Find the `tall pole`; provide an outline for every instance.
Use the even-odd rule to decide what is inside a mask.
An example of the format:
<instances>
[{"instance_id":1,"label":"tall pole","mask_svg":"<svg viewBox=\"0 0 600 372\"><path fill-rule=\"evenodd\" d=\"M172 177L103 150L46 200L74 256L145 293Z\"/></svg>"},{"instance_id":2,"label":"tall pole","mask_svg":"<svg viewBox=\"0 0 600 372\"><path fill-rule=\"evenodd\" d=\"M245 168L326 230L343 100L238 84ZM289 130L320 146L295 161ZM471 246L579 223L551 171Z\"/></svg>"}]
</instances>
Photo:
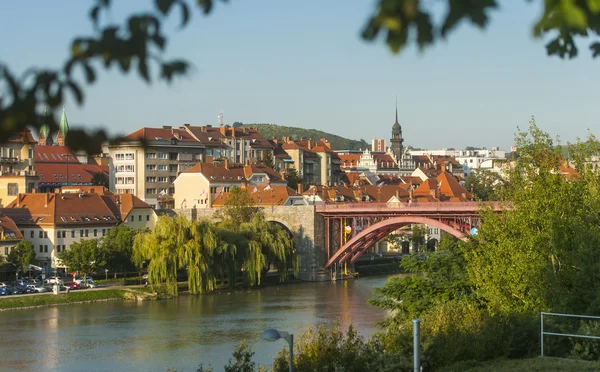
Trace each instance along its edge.
<instances>
[{"instance_id":1,"label":"tall pole","mask_svg":"<svg viewBox=\"0 0 600 372\"><path fill-rule=\"evenodd\" d=\"M414 372L420 372L420 356L421 352L420 347L420 319L413 319L413 362Z\"/></svg>"},{"instance_id":2,"label":"tall pole","mask_svg":"<svg viewBox=\"0 0 600 372\"><path fill-rule=\"evenodd\" d=\"M293 334L289 334L289 342L288 340L290 352L289 365L289 372L294 372L293 359Z\"/></svg>"}]
</instances>

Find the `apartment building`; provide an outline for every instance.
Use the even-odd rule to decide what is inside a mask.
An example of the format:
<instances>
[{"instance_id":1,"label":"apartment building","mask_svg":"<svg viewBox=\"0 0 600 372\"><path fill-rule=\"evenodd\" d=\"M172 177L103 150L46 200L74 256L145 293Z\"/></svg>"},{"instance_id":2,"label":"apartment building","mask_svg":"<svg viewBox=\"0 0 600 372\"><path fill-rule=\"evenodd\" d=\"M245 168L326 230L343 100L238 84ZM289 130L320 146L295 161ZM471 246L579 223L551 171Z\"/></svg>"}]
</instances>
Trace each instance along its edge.
<instances>
[{"instance_id":1,"label":"apartment building","mask_svg":"<svg viewBox=\"0 0 600 372\"><path fill-rule=\"evenodd\" d=\"M104 187L68 187L63 190L58 189L53 193L27 193L19 194L16 199L0 212L13 220L24 239L31 242L36 252L36 265L43 267L49 272L61 267L58 255L74 243L84 239L99 239L106 235L108 230L121 223L126 223L133 228L149 228L153 227L157 219L155 212L148 204L143 202L133 195L115 195Z\"/></svg>"},{"instance_id":2,"label":"apartment building","mask_svg":"<svg viewBox=\"0 0 600 372\"><path fill-rule=\"evenodd\" d=\"M250 188L272 186L287 186L287 182L283 179L281 175L272 169L262 164L231 164L226 158L222 163L201 163L181 173L175 181L175 208L179 209L194 208L210 208L218 195L229 192L232 187L245 187Z\"/></svg>"},{"instance_id":3,"label":"apartment building","mask_svg":"<svg viewBox=\"0 0 600 372\"><path fill-rule=\"evenodd\" d=\"M204 160L206 146L193 137L186 130L175 129L170 126L164 126L160 128L143 128L125 137L121 143L108 145L109 152L112 162L110 169L111 188L116 194L133 194L154 208L174 208L174 181L179 173Z\"/></svg>"},{"instance_id":4,"label":"apartment building","mask_svg":"<svg viewBox=\"0 0 600 372\"><path fill-rule=\"evenodd\" d=\"M36 191L38 185L38 178L34 170L34 149L36 142L29 130L13 134L8 140L0 145L0 207L9 204L19 193Z\"/></svg>"},{"instance_id":5,"label":"apartment building","mask_svg":"<svg viewBox=\"0 0 600 372\"><path fill-rule=\"evenodd\" d=\"M219 161L227 159L232 163L244 164L245 162L256 163L262 161L265 153L273 151L273 145L266 139L255 129L242 127L234 128L227 125L218 127L214 127L210 125L202 126L193 126L189 124L185 124L179 129L184 130L199 142L205 145L206 149L206 162Z\"/></svg>"}]
</instances>

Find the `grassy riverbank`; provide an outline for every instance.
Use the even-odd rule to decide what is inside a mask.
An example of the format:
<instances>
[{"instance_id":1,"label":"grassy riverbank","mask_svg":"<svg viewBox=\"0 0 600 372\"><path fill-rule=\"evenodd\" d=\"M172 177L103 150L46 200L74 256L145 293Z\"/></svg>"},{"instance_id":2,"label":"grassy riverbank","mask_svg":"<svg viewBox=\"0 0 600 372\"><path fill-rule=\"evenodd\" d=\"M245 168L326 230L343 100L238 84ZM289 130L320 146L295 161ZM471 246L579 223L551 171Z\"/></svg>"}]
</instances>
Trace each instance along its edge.
<instances>
[{"instance_id":1,"label":"grassy riverbank","mask_svg":"<svg viewBox=\"0 0 600 372\"><path fill-rule=\"evenodd\" d=\"M490 361L482 362L469 361L457 363L441 369L444 372L452 372L456 371L467 372L506 372L521 371L534 372L557 371L580 371L584 372L591 371L600 371L600 363L578 360L555 358L545 357L543 358L515 359L499 359Z\"/></svg>"},{"instance_id":2,"label":"grassy riverbank","mask_svg":"<svg viewBox=\"0 0 600 372\"><path fill-rule=\"evenodd\" d=\"M39 295L31 295L11 297L6 297L0 298L0 310L44 306L82 302L106 301L107 300L130 299L135 298L135 294L130 291L118 289L108 289L104 290L84 291L78 292L62 293L58 296L51 293Z\"/></svg>"}]
</instances>

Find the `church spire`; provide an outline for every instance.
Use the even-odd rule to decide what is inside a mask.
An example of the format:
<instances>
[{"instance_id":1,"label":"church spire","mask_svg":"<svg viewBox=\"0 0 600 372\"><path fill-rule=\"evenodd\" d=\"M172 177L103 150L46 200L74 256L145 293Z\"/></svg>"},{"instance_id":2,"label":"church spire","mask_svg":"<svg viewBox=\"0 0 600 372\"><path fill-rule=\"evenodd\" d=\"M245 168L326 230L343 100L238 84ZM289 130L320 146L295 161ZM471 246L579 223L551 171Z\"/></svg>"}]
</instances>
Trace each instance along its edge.
<instances>
[{"instance_id":1,"label":"church spire","mask_svg":"<svg viewBox=\"0 0 600 372\"><path fill-rule=\"evenodd\" d=\"M397 94L396 96L396 103L395 118L395 124L398 124L399 125L398 121L398 117L397 102Z\"/></svg>"},{"instance_id":2,"label":"church spire","mask_svg":"<svg viewBox=\"0 0 600 372\"><path fill-rule=\"evenodd\" d=\"M43 122L40 128L38 141L38 145L44 146L49 144L49 136L50 132L48 124L46 122L46 108L44 108L44 113ZM51 138L50 141L51 143Z\"/></svg>"},{"instance_id":3,"label":"church spire","mask_svg":"<svg viewBox=\"0 0 600 372\"><path fill-rule=\"evenodd\" d=\"M65 108L63 105L63 109L61 119L59 125L59 131L56 139L59 146L64 146L65 144L66 137L69 130L68 122L65 110Z\"/></svg>"}]
</instances>

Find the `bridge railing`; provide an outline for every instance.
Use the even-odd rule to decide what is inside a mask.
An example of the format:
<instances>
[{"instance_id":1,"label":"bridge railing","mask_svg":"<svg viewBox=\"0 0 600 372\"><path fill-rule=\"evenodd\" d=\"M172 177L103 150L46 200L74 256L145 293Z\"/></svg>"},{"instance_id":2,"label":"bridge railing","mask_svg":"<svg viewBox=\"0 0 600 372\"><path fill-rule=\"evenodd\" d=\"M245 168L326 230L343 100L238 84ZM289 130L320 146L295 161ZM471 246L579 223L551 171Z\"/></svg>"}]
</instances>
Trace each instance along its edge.
<instances>
[{"instance_id":1,"label":"bridge railing","mask_svg":"<svg viewBox=\"0 0 600 372\"><path fill-rule=\"evenodd\" d=\"M416 211L476 211L487 206L491 206L498 210L499 206L497 202L439 202L423 203L415 202L409 203L361 202L356 203L346 203L324 204L315 205L317 212L325 212L346 211L350 210L373 211L399 210Z\"/></svg>"}]
</instances>

